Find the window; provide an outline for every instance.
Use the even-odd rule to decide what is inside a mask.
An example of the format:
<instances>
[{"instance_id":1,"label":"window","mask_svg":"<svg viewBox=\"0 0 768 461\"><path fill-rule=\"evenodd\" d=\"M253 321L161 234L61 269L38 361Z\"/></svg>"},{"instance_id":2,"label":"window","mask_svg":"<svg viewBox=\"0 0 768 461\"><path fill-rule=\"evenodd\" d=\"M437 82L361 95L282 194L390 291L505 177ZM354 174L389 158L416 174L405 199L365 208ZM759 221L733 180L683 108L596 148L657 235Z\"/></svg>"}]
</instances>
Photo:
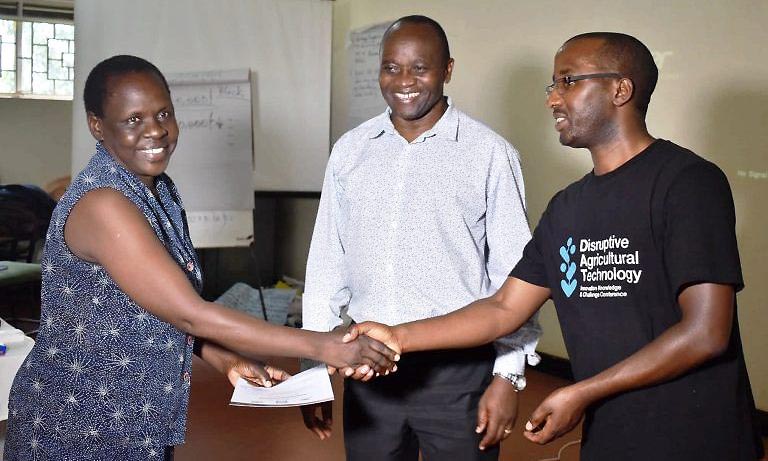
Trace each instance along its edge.
<instances>
[{"instance_id":1,"label":"window","mask_svg":"<svg viewBox=\"0 0 768 461\"><path fill-rule=\"evenodd\" d=\"M73 0L21 1L10 1L0 0L0 97L31 97L55 99L72 99L74 74L74 56L75 50L73 16Z\"/></svg>"}]
</instances>

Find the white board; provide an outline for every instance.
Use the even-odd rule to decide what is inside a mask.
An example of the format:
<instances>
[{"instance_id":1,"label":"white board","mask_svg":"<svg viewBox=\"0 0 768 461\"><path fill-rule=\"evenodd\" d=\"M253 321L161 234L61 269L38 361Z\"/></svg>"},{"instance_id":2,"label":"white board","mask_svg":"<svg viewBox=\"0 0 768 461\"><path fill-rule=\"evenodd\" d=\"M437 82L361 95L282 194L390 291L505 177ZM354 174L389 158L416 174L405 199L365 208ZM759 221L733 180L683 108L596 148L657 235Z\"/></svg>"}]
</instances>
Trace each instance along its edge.
<instances>
[{"instance_id":1,"label":"white board","mask_svg":"<svg viewBox=\"0 0 768 461\"><path fill-rule=\"evenodd\" d=\"M185 203L192 241L196 248L247 246L253 233L252 211L254 204L251 172L253 168L251 112L251 87L248 69L225 71L189 72L167 75L180 132L178 145L167 172L174 180Z\"/></svg>"},{"instance_id":2,"label":"white board","mask_svg":"<svg viewBox=\"0 0 768 461\"><path fill-rule=\"evenodd\" d=\"M381 94L378 80L380 63L380 44L384 33L392 21L381 23L351 31L348 36L347 46L350 82L349 89L349 107L347 129L352 129L367 120L383 112L387 106Z\"/></svg>"}]
</instances>

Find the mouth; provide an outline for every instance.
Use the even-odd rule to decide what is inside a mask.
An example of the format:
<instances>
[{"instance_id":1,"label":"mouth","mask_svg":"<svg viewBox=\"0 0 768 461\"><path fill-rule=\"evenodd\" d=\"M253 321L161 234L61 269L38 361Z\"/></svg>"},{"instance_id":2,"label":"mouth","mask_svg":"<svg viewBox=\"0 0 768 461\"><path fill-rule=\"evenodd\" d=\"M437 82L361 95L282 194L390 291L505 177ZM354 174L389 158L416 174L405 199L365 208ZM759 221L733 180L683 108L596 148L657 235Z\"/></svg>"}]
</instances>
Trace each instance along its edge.
<instances>
[{"instance_id":1,"label":"mouth","mask_svg":"<svg viewBox=\"0 0 768 461\"><path fill-rule=\"evenodd\" d=\"M139 149L138 152L140 154L150 162L155 161L162 160L166 155L168 151L167 145L166 147L159 147L144 149Z\"/></svg>"},{"instance_id":2,"label":"mouth","mask_svg":"<svg viewBox=\"0 0 768 461\"><path fill-rule=\"evenodd\" d=\"M567 121L566 117L563 114L559 113L554 113L553 116L555 120L555 129L559 131L560 130L562 129L564 125Z\"/></svg>"},{"instance_id":3,"label":"mouth","mask_svg":"<svg viewBox=\"0 0 768 461\"><path fill-rule=\"evenodd\" d=\"M420 92L409 92L405 93L401 92L398 92L394 93L395 98L401 102L406 103L410 102L411 101L420 95Z\"/></svg>"}]
</instances>

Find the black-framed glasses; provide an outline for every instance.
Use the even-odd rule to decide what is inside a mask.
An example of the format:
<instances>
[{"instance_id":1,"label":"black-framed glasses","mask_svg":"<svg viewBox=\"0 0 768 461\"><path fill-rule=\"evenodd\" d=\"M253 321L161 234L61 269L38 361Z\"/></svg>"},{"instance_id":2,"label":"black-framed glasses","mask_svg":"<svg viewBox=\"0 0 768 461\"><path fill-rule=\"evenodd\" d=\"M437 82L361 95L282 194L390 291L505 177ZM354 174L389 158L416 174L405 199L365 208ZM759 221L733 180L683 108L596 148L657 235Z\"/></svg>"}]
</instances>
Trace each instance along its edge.
<instances>
[{"instance_id":1,"label":"black-framed glasses","mask_svg":"<svg viewBox=\"0 0 768 461\"><path fill-rule=\"evenodd\" d=\"M594 74L572 75L567 75L557 79L553 80L553 82L545 87L546 96L549 96L555 89L562 96L576 81L599 78L622 78L622 75L618 73L592 73Z\"/></svg>"}]
</instances>

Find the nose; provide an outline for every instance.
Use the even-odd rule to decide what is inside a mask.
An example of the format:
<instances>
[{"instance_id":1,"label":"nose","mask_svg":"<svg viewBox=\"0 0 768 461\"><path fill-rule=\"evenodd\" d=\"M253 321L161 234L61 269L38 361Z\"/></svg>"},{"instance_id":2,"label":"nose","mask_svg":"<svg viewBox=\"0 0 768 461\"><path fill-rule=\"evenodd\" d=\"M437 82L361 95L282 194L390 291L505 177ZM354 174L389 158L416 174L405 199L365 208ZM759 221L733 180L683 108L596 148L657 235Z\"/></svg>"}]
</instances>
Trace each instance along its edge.
<instances>
[{"instance_id":1,"label":"nose","mask_svg":"<svg viewBox=\"0 0 768 461\"><path fill-rule=\"evenodd\" d=\"M148 138L162 138L168 134L168 130L163 124L163 123L153 118L147 121L145 125L144 136Z\"/></svg>"},{"instance_id":2,"label":"nose","mask_svg":"<svg viewBox=\"0 0 768 461\"><path fill-rule=\"evenodd\" d=\"M546 106L550 108L554 108L560 106L562 102L562 98L556 88L548 94L545 102Z\"/></svg>"},{"instance_id":3,"label":"nose","mask_svg":"<svg viewBox=\"0 0 768 461\"><path fill-rule=\"evenodd\" d=\"M398 83L400 87L406 88L410 87L414 85L416 80L414 76L407 70L404 70L399 76Z\"/></svg>"}]
</instances>

